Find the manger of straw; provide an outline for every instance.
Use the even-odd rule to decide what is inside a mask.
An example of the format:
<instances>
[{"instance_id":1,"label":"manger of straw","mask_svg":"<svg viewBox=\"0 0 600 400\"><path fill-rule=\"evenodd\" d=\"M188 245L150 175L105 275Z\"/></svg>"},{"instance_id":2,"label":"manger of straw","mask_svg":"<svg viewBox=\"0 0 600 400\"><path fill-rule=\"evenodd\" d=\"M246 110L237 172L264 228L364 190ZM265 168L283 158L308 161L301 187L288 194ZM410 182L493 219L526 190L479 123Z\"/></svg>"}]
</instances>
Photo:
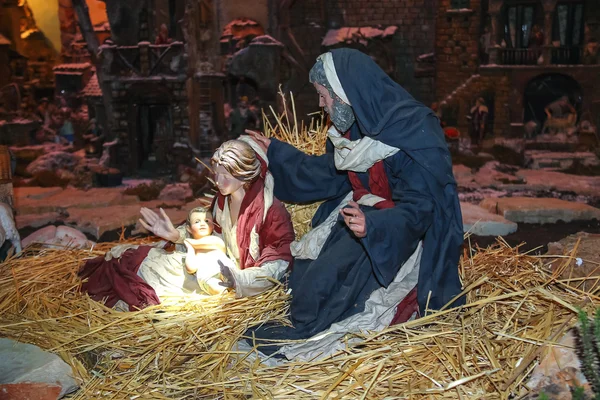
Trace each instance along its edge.
<instances>
[{"instance_id":1,"label":"manger of straw","mask_svg":"<svg viewBox=\"0 0 600 400\"><path fill-rule=\"evenodd\" d=\"M214 398L390 398L505 398L524 390L527 376L541 356L574 324L577 307L591 308L598 302L598 285L584 290L578 287L580 280L565 278L564 271L548 271L542 258L521 254L518 249L500 243L494 247L463 257L460 267L467 303L464 307L433 312L422 318L389 328L378 333L351 336L362 340L348 345L347 349L323 360L291 363L275 367L265 366L236 350L235 344L246 328L273 319L284 323L288 297L280 286L257 297L236 299L231 294L186 302L172 302L134 312L117 312L79 293L77 271L84 259L103 253L111 244L93 250L40 249L30 248L20 257L7 260L0 267L0 335L36 345L58 354L71 366L82 388L71 397L78 399L109 398L119 399Z\"/></svg>"},{"instance_id":2,"label":"manger of straw","mask_svg":"<svg viewBox=\"0 0 600 400\"><path fill-rule=\"evenodd\" d=\"M467 304L455 310L451 304L439 311L430 312L422 318L391 327L381 332L346 335L347 349L321 360L291 362L278 366L267 366L234 346L247 328L272 319L285 324L289 297L281 285L256 297L237 299L231 294L187 301L173 299L157 306L134 312L116 312L80 293L77 272L85 259L104 254L114 243L102 244L91 250L27 248L20 257L12 257L0 265L0 335L36 345L56 353L70 365L82 388L70 396L75 399L231 399L246 398L307 399L454 398L458 399L509 398L527 393L527 377L539 360L575 322L578 307L589 311L599 304L600 267L585 278L573 278L568 268L574 268L577 245L558 268L550 269L545 258L527 255L499 240L495 246L474 252L465 251L459 266Z\"/></svg>"}]
</instances>

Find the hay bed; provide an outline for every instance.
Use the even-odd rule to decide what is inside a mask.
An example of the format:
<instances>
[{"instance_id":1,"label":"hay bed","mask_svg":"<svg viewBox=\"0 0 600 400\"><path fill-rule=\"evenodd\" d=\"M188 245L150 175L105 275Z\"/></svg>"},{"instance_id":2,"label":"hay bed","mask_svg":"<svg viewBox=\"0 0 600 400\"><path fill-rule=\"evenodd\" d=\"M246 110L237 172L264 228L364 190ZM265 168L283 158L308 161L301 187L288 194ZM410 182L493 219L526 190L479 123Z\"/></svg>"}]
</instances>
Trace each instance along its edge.
<instances>
[{"instance_id":1,"label":"hay bed","mask_svg":"<svg viewBox=\"0 0 600 400\"><path fill-rule=\"evenodd\" d=\"M271 320L287 323L288 298L283 287L277 287L257 297L237 299L231 294L186 302L173 300L136 312L116 312L80 293L77 272L85 259L101 255L116 243L104 243L91 251L81 250L28 248L21 257L10 259L0 265L0 335L36 345L56 353L72 366L82 388L70 397L77 399L139 399L342 398L347 399L411 398L502 399L526 393L525 380L538 360L576 321L577 306L589 310L598 305L600 271L594 271L586 278L570 278L577 246L557 271L551 272L542 258L523 254L500 241L496 246L463 256L459 270L468 304L459 310L443 310L381 332L360 337L365 340L325 360L316 362L295 362L279 367L266 367L231 349L247 328ZM276 117L277 125L272 127L266 118L267 134L289 142L312 155L324 148L325 134L323 118L308 127L287 122L292 110ZM292 213L298 238L306 232L316 205L287 205Z\"/></svg>"},{"instance_id":2,"label":"hay bed","mask_svg":"<svg viewBox=\"0 0 600 400\"><path fill-rule=\"evenodd\" d=\"M112 243L95 250L43 250L29 248L22 257L10 259L0 265L0 335L36 345L56 353L72 366L82 388L71 397L78 399L111 398L116 399L289 398L506 398L512 393L521 393L527 376L538 357L574 323L577 305L589 310L597 303L597 284L584 292L579 286L584 279L557 279L570 274L560 270L551 275L544 267L543 259L520 254L518 249L501 244L462 259L461 273L469 303L461 310L444 310L375 334L362 336L363 342L320 362L296 362L280 367L268 367L247 360L246 355L230 350L246 328L272 318L284 323L288 298L281 286L255 298L236 299L230 294L209 299L155 306L138 312L116 312L78 292L79 281L75 273L86 258L102 254ZM600 279L600 273L587 279Z\"/></svg>"}]
</instances>

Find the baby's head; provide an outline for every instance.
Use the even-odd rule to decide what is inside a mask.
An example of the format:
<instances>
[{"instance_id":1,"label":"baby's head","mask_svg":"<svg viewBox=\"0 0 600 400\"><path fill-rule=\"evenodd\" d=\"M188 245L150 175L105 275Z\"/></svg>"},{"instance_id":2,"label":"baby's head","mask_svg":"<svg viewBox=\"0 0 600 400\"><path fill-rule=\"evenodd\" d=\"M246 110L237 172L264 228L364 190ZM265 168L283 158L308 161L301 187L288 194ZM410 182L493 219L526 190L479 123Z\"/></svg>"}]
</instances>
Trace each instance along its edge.
<instances>
[{"instance_id":1,"label":"baby's head","mask_svg":"<svg viewBox=\"0 0 600 400\"><path fill-rule=\"evenodd\" d=\"M206 208L202 207L196 207L189 212L188 217L186 223L186 227L187 231L191 234L194 239L199 239L211 235L213 231L214 225L212 215Z\"/></svg>"}]
</instances>

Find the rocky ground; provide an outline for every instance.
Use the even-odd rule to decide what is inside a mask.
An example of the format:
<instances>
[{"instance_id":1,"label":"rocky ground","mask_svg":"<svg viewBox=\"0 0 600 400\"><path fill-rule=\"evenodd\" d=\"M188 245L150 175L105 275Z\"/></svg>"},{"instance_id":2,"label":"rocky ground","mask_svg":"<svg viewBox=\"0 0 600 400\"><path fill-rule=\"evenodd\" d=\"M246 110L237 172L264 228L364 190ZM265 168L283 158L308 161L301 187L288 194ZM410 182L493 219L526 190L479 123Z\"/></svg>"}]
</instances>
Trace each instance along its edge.
<instances>
[{"instance_id":1,"label":"rocky ground","mask_svg":"<svg viewBox=\"0 0 600 400\"><path fill-rule=\"evenodd\" d=\"M526 249L542 246L579 231L600 233L600 209L596 208L600 194L600 177L579 176L549 171L538 171L517 169L509 170L496 162L489 162L476 171L461 165L455 166L455 173L459 186L465 231L471 233L471 243L485 246L494 242L496 236L502 236L513 246L527 241ZM69 187L15 187L15 200L17 213L16 222L23 239L37 229L50 225L65 225L78 229L94 241L116 240L124 228L127 235L141 232L136 226L141 206L156 209L162 206L175 223L183 222L187 216L187 211L201 202L194 197L189 183L158 184L148 180L124 180L123 185L112 188L94 188L86 190Z\"/></svg>"},{"instance_id":2,"label":"rocky ground","mask_svg":"<svg viewBox=\"0 0 600 400\"><path fill-rule=\"evenodd\" d=\"M126 194L137 187L147 187L149 183L144 181L125 181L123 186L112 188L93 188L86 191L72 187L64 188L19 187L15 188L16 224L23 240L43 227L61 225L72 227L82 232L92 241L109 241L118 239L123 229L127 235L143 233L140 227L136 227L141 206L157 210L162 207L175 225L184 222L190 209L202 204L201 200L193 198L189 185L182 183L166 185L155 199L143 201L139 195ZM30 243L34 237L25 242Z\"/></svg>"}]
</instances>

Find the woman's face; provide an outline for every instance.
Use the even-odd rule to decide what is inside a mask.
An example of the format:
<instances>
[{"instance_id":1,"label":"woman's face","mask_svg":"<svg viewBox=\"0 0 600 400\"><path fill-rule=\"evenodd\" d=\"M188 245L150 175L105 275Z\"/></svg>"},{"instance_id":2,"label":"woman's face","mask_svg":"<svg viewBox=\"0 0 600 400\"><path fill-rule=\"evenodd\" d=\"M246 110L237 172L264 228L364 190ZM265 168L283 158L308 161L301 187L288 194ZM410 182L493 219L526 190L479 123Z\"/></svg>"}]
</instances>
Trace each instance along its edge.
<instances>
[{"instance_id":1,"label":"woman's face","mask_svg":"<svg viewBox=\"0 0 600 400\"><path fill-rule=\"evenodd\" d=\"M193 212L190 217L190 223L187 229L194 239L199 239L211 235L214 227L212 216L210 213L200 212Z\"/></svg>"},{"instance_id":2,"label":"woman's face","mask_svg":"<svg viewBox=\"0 0 600 400\"><path fill-rule=\"evenodd\" d=\"M234 177L221 165L217 165L214 169L215 178L214 180L218 190L223 196L227 196L232 194L238 191L243 186L244 182Z\"/></svg>"}]
</instances>

